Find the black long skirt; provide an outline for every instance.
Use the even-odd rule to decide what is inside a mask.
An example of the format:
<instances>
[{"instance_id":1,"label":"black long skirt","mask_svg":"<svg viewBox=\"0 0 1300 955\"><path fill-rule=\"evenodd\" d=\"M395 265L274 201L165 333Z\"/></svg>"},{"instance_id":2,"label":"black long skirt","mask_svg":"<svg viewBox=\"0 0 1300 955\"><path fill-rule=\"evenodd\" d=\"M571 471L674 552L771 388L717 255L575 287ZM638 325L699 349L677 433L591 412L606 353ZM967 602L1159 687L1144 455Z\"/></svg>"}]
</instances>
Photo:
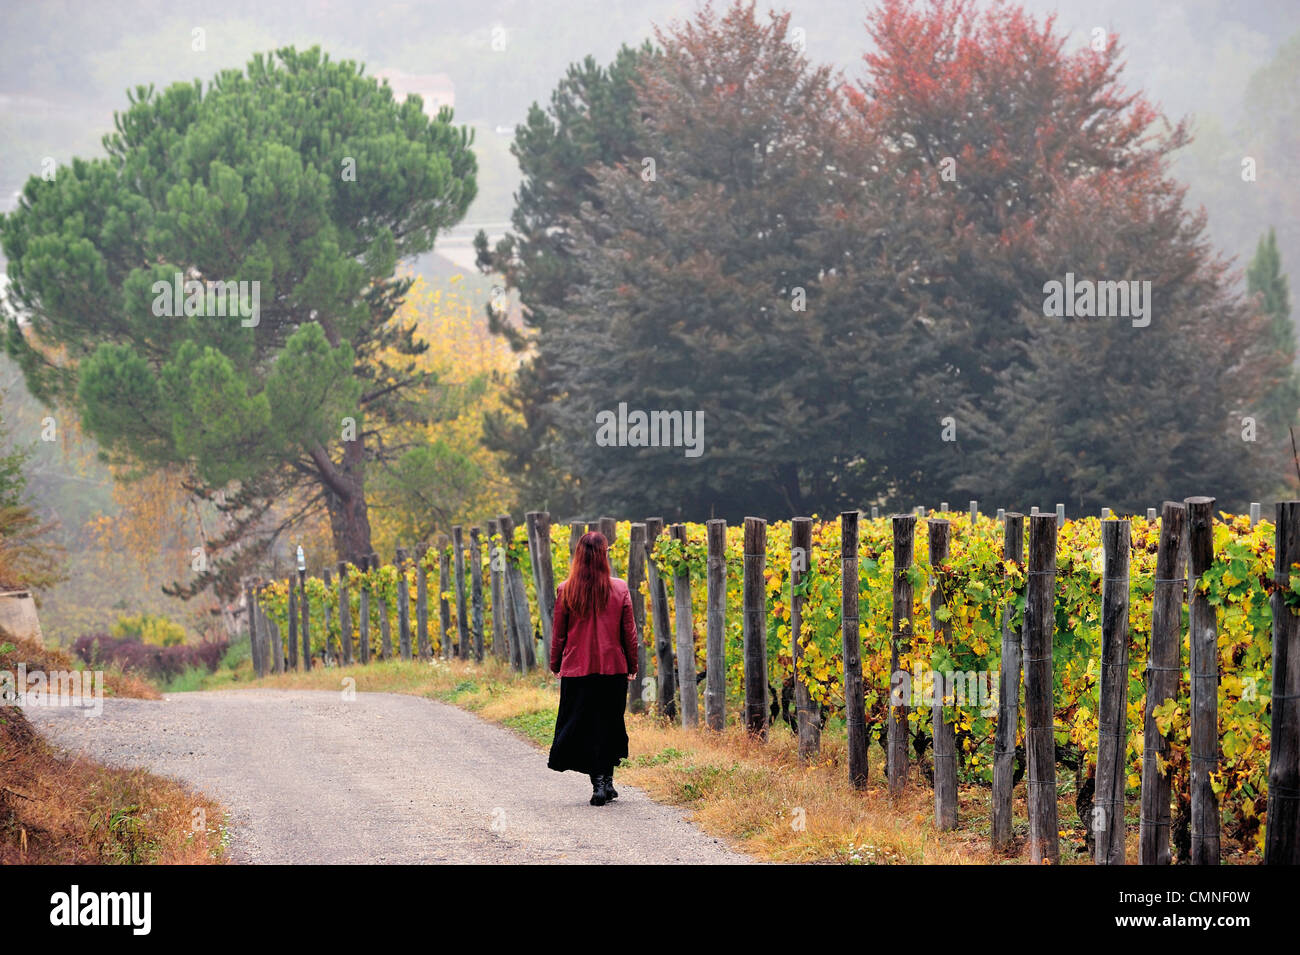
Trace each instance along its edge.
<instances>
[{"instance_id":1,"label":"black long skirt","mask_svg":"<svg viewBox=\"0 0 1300 955\"><path fill-rule=\"evenodd\" d=\"M561 677L560 697L553 743L548 760L548 767L561 772L571 770L590 775L607 773L628 755L628 739L623 716L627 698L628 682L626 674L595 674L577 677Z\"/></svg>"}]
</instances>

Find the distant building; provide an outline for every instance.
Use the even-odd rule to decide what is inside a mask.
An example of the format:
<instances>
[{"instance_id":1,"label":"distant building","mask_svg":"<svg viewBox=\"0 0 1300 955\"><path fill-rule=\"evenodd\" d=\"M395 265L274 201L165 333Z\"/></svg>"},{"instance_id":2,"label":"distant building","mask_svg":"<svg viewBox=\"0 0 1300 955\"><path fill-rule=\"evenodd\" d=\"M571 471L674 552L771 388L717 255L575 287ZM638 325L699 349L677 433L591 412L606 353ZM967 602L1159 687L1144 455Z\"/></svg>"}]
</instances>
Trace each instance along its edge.
<instances>
[{"instance_id":1,"label":"distant building","mask_svg":"<svg viewBox=\"0 0 1300 955\"><path fill-rule=\"evenodd\" d=\"M373 74L378 80L387 82L399 102L412 94L419 95L422 99L425 113L432 118L436 117L442 106L455 107L454 83L447 73L415 74L387 68Z\"/></svg>"}]
</instances>

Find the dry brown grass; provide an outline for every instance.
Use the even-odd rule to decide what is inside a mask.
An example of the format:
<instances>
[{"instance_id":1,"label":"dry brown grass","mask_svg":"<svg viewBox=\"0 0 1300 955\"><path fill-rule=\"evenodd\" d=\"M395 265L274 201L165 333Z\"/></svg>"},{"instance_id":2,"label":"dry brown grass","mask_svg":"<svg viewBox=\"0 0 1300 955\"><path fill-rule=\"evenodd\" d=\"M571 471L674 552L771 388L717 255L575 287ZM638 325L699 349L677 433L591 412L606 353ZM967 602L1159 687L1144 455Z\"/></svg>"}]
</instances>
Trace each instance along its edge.
<instances>
[{"instance_id":1,"label":"dry brown grass","mask_svg":"<svg viewBox=\"0 0 1300 955\"><path fill-rule=\"evenodd\" d=\"M18 707L0 707L0 864L206 864L224 861L224 811L217 803L174 782L141 770L112 770L90 759L60 754L39 737Z\"/></svg>"},{"instance_id":2,"label":"dry brown grass","mask_svg":"<svg viewBox=\"0 0 1300 955\"><path fill-rule=\"evenodd\" d=\"M0 706L0 864L115 864L162 863L203 864L223 861L224 810L214 801L194 793L177 782L140 770L113 770L88 758L68 756L54 749L37 734L18 706ZM0 630L0 669L15 674L20 662L30 671L77 670L78 666L67 654L30 640L16 640ZM107 696L159 699L161 694L147 682L116 669L105 672L104 687Z\"/></svg>"},{"instance_id":3,"label":"dry brown grass","mask_svg":"<svg viewBox=\"0 0 1300 955\"><path fill-rule=\"evenodd\" d=\"M947 833L934 828L933 791L913 766L913 779L900 796L890 796L883 773L883 753L874 745L870 754L870 784L860 792L848 785L846 742L842 734L824 733L820 760L810 766L801 765L794 736L782 723L771 728L766 742L753 738L734 723L721 734L666 725L650 715L628 715L629 758L616 774L619 779L642 788L657 800L682 807L699 827L743 850L770 861L863 864L979 864L1027 862L1023 844L1007 856L995 857L989 845L989 789L971 785L959 789L961 828ZM546 671L520 677L496 659L481 664L435 661L433 665L393 661L285 674L257 680L240 673L237 685L340 690L343 679L354 679L358 691L409 693L447 701L511 728L542 748L548 746L558 700L558 682ZM1087 861L1073 850L1082 843L1081 829L1074 825L1073 793L1061 793L1062 862ZM1018 788L1014 812L1017 831L1024 833L1026 812L1023 782Z\"/></svg>"},{"instance_id":4,"label":"dry brown grass","mask_svg":"<svg viewBox=\"0 0 1300 955\"><path fill-rule=\"evenodd\" d=\"M20 663L25 664L28 672L37 670L50 671L84 669L85 665L60 649L47 647L32 639L15 637L0 628L0 669L15 673ZM144 699L161 699L161 695L156 687L140 677L116 667L104 669L104 692L106 697L120 697Z\"/></svg>"}]
</instances>

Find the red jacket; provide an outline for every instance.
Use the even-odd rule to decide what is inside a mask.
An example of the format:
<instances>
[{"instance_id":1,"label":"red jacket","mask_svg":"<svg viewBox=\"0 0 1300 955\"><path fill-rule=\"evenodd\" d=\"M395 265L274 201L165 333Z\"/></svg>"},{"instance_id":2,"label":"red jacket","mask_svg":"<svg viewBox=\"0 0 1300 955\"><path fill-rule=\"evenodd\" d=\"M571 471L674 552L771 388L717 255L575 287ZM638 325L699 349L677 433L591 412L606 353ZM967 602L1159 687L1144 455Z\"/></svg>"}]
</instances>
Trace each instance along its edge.
<instances>
[{"instance_id":1,"label":"red jacket","mask_svg":"<svg viewBox=\"0 0 1300 955\"><path fill-rule=\"evenodd\" d=\"M563 677L597 674L623 674L636 672L638 664L638 638L628 586L624 580L611 577L609 602L602 611L582 619L571 618L562 599L563 583L557 590L553 619L550 670Z\"/></svg>"}]
</instances>

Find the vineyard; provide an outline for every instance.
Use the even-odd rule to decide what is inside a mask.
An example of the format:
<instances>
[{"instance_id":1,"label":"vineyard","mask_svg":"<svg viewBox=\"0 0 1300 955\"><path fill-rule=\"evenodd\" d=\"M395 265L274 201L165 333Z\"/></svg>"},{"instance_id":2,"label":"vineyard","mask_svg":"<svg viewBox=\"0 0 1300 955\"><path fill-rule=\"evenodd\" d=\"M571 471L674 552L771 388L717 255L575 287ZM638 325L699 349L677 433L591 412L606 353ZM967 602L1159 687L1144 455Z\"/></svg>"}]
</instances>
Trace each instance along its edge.
<instances>
[{"instance_id":1,"label":"vineyard","mask_svg":"<svg viewBox=\"0 0 1300 955\"><path fill-rule=\"evenodd\" d=\"M1028 572L1020 557L1004 554L1004 522L980 514L933 513L915 518L915 544L899 577L910 585L911 605L905 641L896 633L895 521L862 517L856 542L863 702L867 735L886 749L889 717L900 701L910 709L908 751L925 779L934 781L936 692L952 734L957 779L965 787L988 787L993 781L1004 626L1018 633L1024 625ZM539 609L552 606L553 593L538 601L539 547L544 542L558 583L568 564L571 540L551 539L547 525L510 528L508 541L493 521L481 552L476 535L467 555L449 541L397 566L371 560L342 564L337 587L327 577L253 585L274 645L288 632L290 653L311 619L303 653L332 664L399 655L492 652L526 670L549 645L549 625ZM1225 858L1257 862L1264 854L1269 777L1274 525L1221 513L1212 524L1213 561L1187 591L1204 596L1217 620L1217 766L1209 778L1218 802ZM793 686L802 685L831 732L842 732L846 716L843 627L842 522L812 517L810 547L792 546L793 522L767 523L762 565L767 705L793 725ZM708 528L703 524L673 525L669 534L652 521L649 546L632 554L634 532L644 541L646 525L604 520L614 572L638 585L637 614L646 653L639 702L669 716L694 713L707 686L694 682L695 707L679 695L690 674L707 672ZM1102 663L1103 522L1095 517L1062 521L1056 537L1051 689L1057 770L1074 792L1081 822L1089 816L1097 764ZM1136 810L1143 769L1144 721L1160 520L1130 517L1127 686L1122 780L1130 810ZM1192 754L1189 749L1190 692L1187 599L1182 595L1180 671L1175 690L1152 714L1167 745L1155 761L1173 793L1172 841L1176 855L1185 856ZM725 713L746 720L746 660L744 627L745 527L725 527L725 594L722 636ZM655 633L654 588L660 584L678 623L684 618L675 590L689 584L691 634ZM509 577L522 578L532 632L514 646ZM947 541L946 558L932 567L930 537L939 527ZM694 646L694 667L673 666L673 647ZM425 587L438 603L440 621L426 630ZM1017 779L1024 775L1024 722L1015 738ZM792 612L799 598L799 652L792 646ZM418 648L411 647L410 607L417 607ZM1296 602L1300 576L1282 594L1288 607ZM254 654L263 670L273 667L271 653ZM663 686L678 688L676 699L658 699ZM295 589L307 604L290 611ZM1178 577L1188 575L1184 543ZM284 667L282 645L273 656Z\"/></svg>"}]
</instances>

